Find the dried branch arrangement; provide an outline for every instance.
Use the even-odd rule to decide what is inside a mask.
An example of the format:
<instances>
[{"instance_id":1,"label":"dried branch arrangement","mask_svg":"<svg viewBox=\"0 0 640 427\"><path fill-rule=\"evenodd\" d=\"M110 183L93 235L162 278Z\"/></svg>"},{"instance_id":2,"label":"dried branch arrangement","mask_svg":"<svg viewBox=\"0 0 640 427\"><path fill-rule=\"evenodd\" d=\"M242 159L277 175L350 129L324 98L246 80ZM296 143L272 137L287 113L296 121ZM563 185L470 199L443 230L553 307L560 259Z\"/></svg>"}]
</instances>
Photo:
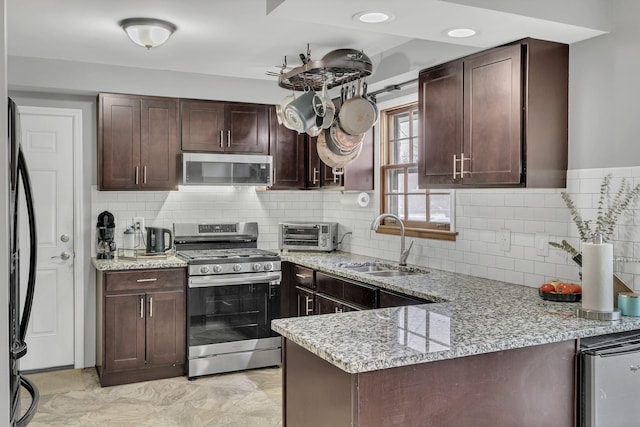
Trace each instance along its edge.
<instances>
[{"instance_id":1,"label":"dried branch arrangement","mask_svg":"<svg viewBox=\"0 0 640 427\"><path fill-rule=\"evenodd\" d=\"M603 178L600 188L600 195L597 210L597 217L595 221L589 220L584 220L568 193L564 191L560 194L570 212L572 218L577 227L581 241L585 241L592 242L601 237L603 242L607 242L612 239L613 233L619 217L637 197L640 192L640 184L632 188L625 178L622 179L620 187L613 197L611 195L611 180L612 176L609 174ZM565 240L560 243L554 242L549 242L550 245L563 250L574 256L580 254L574 247Z\"/></svg>"}]
</instances>

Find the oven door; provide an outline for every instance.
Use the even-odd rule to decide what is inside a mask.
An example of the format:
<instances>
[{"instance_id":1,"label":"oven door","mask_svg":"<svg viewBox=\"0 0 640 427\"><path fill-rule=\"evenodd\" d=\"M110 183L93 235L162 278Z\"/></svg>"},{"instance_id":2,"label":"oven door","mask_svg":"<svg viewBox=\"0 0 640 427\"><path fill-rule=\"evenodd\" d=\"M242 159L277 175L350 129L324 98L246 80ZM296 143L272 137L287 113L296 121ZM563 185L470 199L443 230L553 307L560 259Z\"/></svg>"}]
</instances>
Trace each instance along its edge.
<instances>
[{"instance_id":1,"label":"oven door","mask_svg":"<svg viewBox=\"0 0 640 427\"><path fill-rule=\"evenodd\" d=\"M216 276L190 276L189 281L188 310L189 324L189 347L213 345L248 340L257 340L277 336L270 328L271 319L280 317L280 290L281 272L268 272L266 273L244 273Z\"/></svg>"}]
</instances>

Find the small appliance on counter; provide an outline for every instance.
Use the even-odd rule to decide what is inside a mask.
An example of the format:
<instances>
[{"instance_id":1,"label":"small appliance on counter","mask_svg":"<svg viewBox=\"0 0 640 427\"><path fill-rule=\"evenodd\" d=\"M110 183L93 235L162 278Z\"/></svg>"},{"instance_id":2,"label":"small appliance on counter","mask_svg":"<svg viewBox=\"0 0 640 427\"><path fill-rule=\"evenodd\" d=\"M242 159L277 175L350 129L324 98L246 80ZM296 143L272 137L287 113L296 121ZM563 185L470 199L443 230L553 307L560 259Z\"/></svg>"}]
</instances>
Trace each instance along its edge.
<instances>
[{"instance_id":1,"label":"small appliance on counter","mask_svg":"<svg viewBox=\"0 0 640 427\"><path fill-rule=\"evenodd\" d=\"M113 259L116 250L115 233L115 223L113 214L107 211L103 211L98 217L97 228L98 235L97 242L97 259Z\"/></svg>"},{"instance_id":2,"label":"small appliance on counter","mask_svg":"<svg viewBox=\"0 0 640 427\"><path fill-rule=\"evenodd\" d=\"M338 223L334 222L287 222L279 224L279 250L286 250L315 251L325 251L329 252L335 250L337 246Z\"/></svg>"},{"instance_id":3,"label":"small appliance on counter","mask_svg":"<svg viewBox=\"0 0 640 427\"><path fill-rule=\"evenodd\" d=\"M154 227L146 227L146 250L147 254L163 254L173 248L173 237L172 233L169 229Z\"/></svg>"}]
</instances>

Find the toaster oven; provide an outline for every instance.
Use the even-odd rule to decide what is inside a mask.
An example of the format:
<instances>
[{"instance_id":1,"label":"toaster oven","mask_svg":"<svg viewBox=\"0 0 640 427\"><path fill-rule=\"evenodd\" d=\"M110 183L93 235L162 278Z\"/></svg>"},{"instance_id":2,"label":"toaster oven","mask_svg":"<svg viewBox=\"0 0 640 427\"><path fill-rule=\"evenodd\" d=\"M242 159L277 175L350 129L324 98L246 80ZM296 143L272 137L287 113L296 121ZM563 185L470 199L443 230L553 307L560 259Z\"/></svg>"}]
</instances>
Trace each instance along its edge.
<instances>
[{"instance_id":1,"label":"toaster oven","mask_svg":"<svg viewBox=\"0 0 640 427\"><path fill-rule=\"evenodd\" d=\"M321 251L332 251L336 249L337 243L338 223L332 222L288 222L279 224L279 250Z\"/></svg>"}]
</instances>

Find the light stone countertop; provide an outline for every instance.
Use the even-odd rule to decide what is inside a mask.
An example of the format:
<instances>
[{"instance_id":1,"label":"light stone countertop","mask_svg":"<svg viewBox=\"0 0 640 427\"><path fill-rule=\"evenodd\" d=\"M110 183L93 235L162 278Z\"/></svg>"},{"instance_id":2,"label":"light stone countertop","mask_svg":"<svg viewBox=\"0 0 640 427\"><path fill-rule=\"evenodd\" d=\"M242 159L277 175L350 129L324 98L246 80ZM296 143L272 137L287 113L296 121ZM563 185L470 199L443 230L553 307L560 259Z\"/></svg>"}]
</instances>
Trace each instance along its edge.
<instances>
[{"instance_id":1,"label":"light stone countertop","mask_svg":"<svg viewBox=\"0 0 640 427\"><path fill-rule=\"evenodd\" d=\"M273 330L348 373L357 373L556 342L611 333L640 329L640 317L624 317L618 322L587 320L576 317L575 312L581 303L561 303L542 300L534 288L438 270L412 266L429 273L398 277L376 277L339 267L339 263L381 262L387 264L396 264L389 261L341 252L324 253L314 252L289 252L280 254L283 259L303 266L437 302L423 305L281 319L272 321Z\"/></svg>"},{"instance_id":2,"label":"light stone countertop","mask_svg":"<svg viewBox=\"0 0 640 427\"><path fill-rule=\"evenodd\" d=\"M167 255L167 257L153 258L143 258L135 260L132 259L116 258L109 260L92 258L92 262L95 268L99 271L133 270L140 269L153 269L186 267L187 263L183 260L173 255Z\"/></svg>"}]
</instances>

